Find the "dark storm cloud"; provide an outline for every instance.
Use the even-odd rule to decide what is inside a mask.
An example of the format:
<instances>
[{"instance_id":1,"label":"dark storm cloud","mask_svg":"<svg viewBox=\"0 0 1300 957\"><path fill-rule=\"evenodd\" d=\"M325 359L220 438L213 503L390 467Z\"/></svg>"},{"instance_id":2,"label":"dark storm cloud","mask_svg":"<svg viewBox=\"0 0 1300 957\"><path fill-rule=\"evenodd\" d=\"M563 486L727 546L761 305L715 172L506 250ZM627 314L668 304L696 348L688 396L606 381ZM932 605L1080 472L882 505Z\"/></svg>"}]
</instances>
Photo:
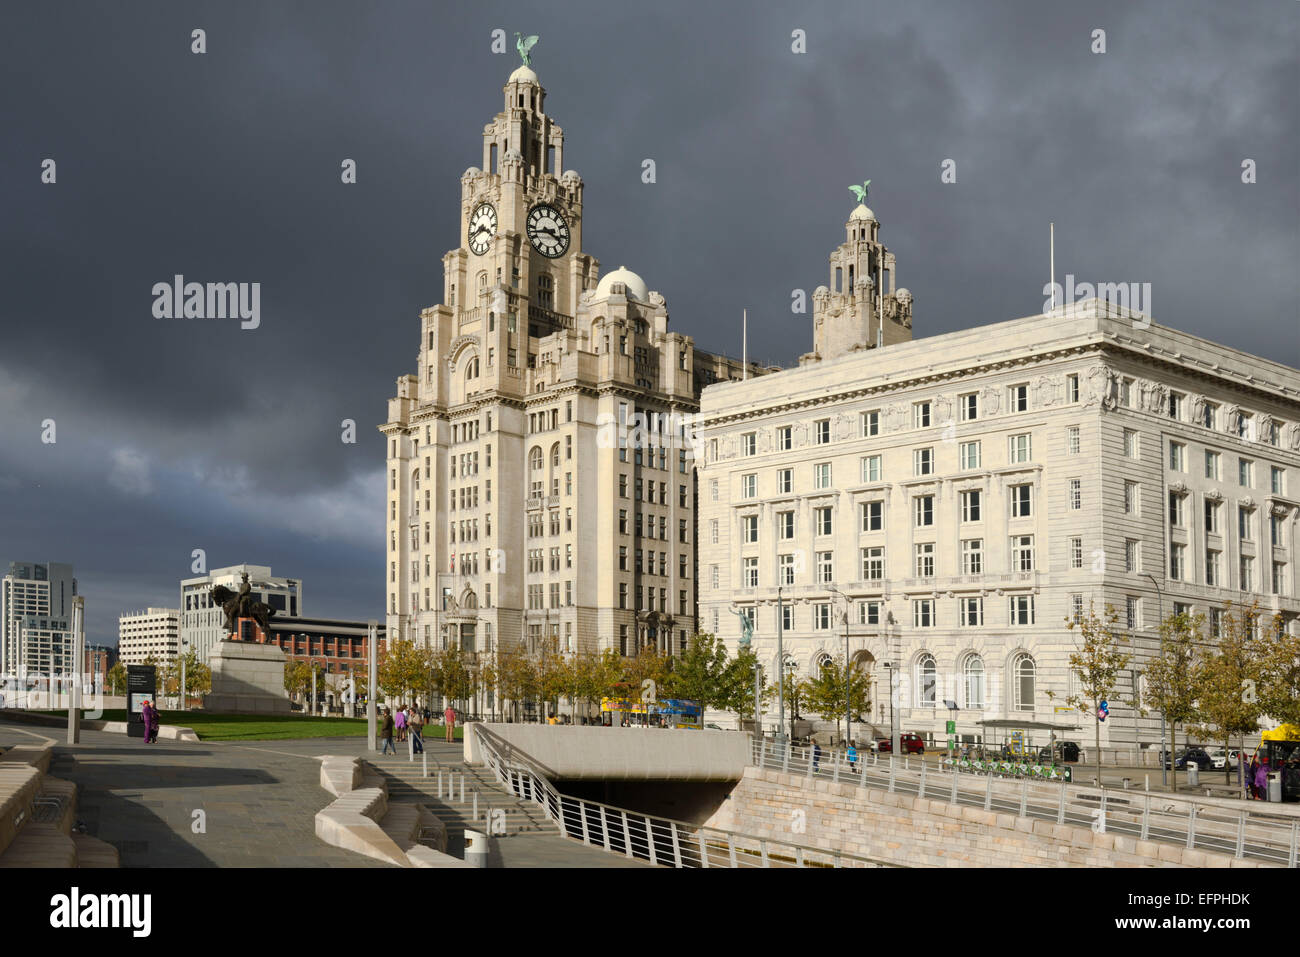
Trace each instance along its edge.
<instances>
[{"instance_id":1,"label":"dark storm cloud","mask_svg":"<svg viewBox=\"0 0 1300 957\"><path fill-rule=\"evenodd\" d=\"M1284 2L826 4L777 7L667 3L625 9L599 3L550 4L543 13L507 5L420 3L9 5L0 30L0 273L4 279L0 390L0 559L73 561L96 638L113 633L118 612L175 599L193 547L206 548L210 565L255 561L305 580L308 611L369 617L383 610L383 445L375 430L396 377L415 369L419 310L442 297L441 255L456 241L460 173L481 161L480 130L501 107L501 86L517 58L489 55L491 29L541 33L534 59L552 116L566 129L566 163L586 180L585 242L606 271L625 263L666 296L674 325L707 348L739 353L739 311L749 309L751 355L787 364L810 347L809 317L790 314L790 292L827 282L826 254L842 239L851 182L873 179L870 201L916 305L916 335L929 335L1039 312L1047 269L1047 222L1057 222L1057 277L1152 282L1156 321L1295 364L1297 341L1297 4ZM153 320L150 287L179 273L190 280L262 283L262 328L244 332L233 321ZM39 184L39 162L57 159L58 185ZM342 159L359 162L358 185L339 184ZM207 30L208 54L189 53L192 28ZM1240 184L1240 162L1258 162L1259 184ZM40 444L42 419L57 420L57 445ZM358 444L340 442L342 419L357 420ZM806 30L808 53L790 53L791 30ZM940 183L940 163L956 160L957 184ZM657 184L640 182L643 159L656 160ZM1106 30L1107 53L1089 51L1095 28Z\"/></svg>"}]
</instances>

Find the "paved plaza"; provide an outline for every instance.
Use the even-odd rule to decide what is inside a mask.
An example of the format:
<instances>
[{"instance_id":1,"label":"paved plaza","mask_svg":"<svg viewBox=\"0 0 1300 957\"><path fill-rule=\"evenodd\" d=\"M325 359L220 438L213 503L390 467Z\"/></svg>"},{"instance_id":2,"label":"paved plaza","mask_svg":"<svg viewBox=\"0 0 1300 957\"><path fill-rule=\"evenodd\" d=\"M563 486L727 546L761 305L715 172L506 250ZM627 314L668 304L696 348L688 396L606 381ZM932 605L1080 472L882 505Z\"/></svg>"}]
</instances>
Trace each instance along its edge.
<instances>
[{"instance_id":1,"label":"paved plaza","mask_svg":"<svg viewBox=\"0 0 1300 957\"><path fill-rule=\"evenodd\" d=\"M121 734L83 730L79 746L57 744L49 773L78 785L77 818L85 824L86 832L119 848L122 867L383 867L383 863L324 843L315 835L314 814L335 800L319 783L321 754L368 756L364 737L318 738L260 743L161 741L153 746ZM560 836L554 827L491 840L490 867L590 867L647 866ZM448 824L450 854L460 856L465 815L436 799L434 780L422 780L403 747L401 755L370 758L388 779L392 799L425 803ZM43 739L65 740L63 728L34 728L0 720L0 748ZM462 745L429 740L430 756L446 767L464 771ZM204 811L204 832L195 833L195 811Z\"/></svg>"}]
</instances>

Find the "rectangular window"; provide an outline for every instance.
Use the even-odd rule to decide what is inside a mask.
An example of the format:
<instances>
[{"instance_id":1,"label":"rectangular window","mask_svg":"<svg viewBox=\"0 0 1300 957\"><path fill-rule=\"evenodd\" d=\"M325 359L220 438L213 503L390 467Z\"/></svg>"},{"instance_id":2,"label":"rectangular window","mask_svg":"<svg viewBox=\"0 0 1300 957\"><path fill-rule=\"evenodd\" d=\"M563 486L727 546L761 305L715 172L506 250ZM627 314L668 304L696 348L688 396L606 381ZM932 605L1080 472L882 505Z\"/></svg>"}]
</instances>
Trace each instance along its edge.
<instances>
[{"instance_id":1,"label":"rectangular window","mask_svg":"<svg viewBox=\"0 0 1300 957\"><path fill-rule=\"evenodd\" d=\"M1239 562L1240 591L1254 591L1254 562L1252 557L1248 556L1241 556Z\"/></svg>"},{"instance_id":2,"label":"rectangular window","mask_svg":"<svg viewBox=\"0 0 1300 957\"><path fill-rule=\"evenodd\" d=\"M1130 573L1139 573L1141 570L1140 551L1140 540L1126 539L1124 549L1125 572Z\"/></svg>"},{"instance_id":3,"label":"rectangular window","mask_svg":"<svg viewBox=\"0 0 1300 957\"><path fill-rule=\"evenodd\" d=\"M752 473L741 476L741 498L754 498L757 494L757 475Z\"/></svg>"},{"instance_id":4,"label":"rectangular window","mask_svg":"<svg viewBox=\"0 0 1300 957\"><path fill-rule=\"evenodd\" d=\"M1186 446L1182 443L1170 441L1169 446L1169 469L1173 471L1182 472L1186 472Z\"/></svg>"},{"instance_id":5,"label":"rectangular window","mask_svg":"<svg viewBox=\"0 0 1300 957\"><path fill-rule=\"evenodd\" d=\"M743 559L743 579L744 587L749 588L754 588L758 586L758 559L755 557Z\"/></svg>"},{"instance_id":6,"label":"rectangular window","mask_svg":"<svg viewBox=\"0 0 1300 957\"><path fill-rule=\"evenodd\" d=\"M1083 616L1083 595L1079 594L1070 594L1071 606L1071 618L1076 623L1081 623Z\"/></svg>"},{"instance_id":7,"label":"rectangular window","mask_svg":"<svg viewBox=\"0 0 1300 957\"><path fill-rule=\"evenodd\" d=\"M861 470L862 474L861 481L865 483L874 483L882 481L882 455L876 455L866 456L861 459Z\"/></svg>"},{"instance_id":8,"label":"rectangular window","mask_svg":"<svg viewBox=\"0 0 1300 957\"><path fill-rule=\"evenodd\" d=\"M1069 496L1069 506L1071 510L1080 510L1082 506L1081 497L1081 479L1070 479L1068 492Z\"/></svg>"},{"instance_id":9,"label":"rectangular window","mask_svg":"<svg viewBox=\"0 0 1300 957\"><path fill-rule=\"evenodd\" d=\"M1239 484L1244 487L1253 487L1253 461L1242 458L1239 458Z\"/></svg>"},{"instance_id":10,"label":"rectangular window","mask_svg":"<svg viewBox=\"0 0 1300 957\"><path fill-rule=\"evenodd\" d=\"M1029 572L1034 570L1034 540L1032 535L1012 536L1011 543L1011 571L1016 572Z\"/></svg>"},{"instance_id":11,"label":"rectangular window","mask_svg":"<svg viewBox=\"0 0 1300 957\"><path fill-rule=\"evenodd\" d=\"M862 523L861 532L875 532L883 530L883 502L863 502L861 506Z\"/></svg>"},{"instance_id":12,"label":"rectangular window","mask_svg":"<svg viewBox=\"0 0 1300 957\"><path fill-rule=\"evenodd\" d=\"M1140 610L1140 599L1135 596L1126 596L1126 626L1129 631L1139 630L1141 627Z\"/></svg>"},{"instance_id":13,"label":"rectangular window","mask_svg":"<svg viewBox=\"0 0 1300 957\"><path fill-rule=\"evenodd\" d=\"M1186 545L1174 543L1170 547L1170 559L1169 578L1180 581L1186 579L1186 565L1185 561Z\"/></svg>"},{"instance_id":14,"label":"rectangular window","mask_svg":"<svg viewBox=\"0 0 1300 957\"><path fill-rule=\"evenodd\" d=\"M1202 411L1201 423L1205 428L1217 430L1218 426L1218 416L1219 406L1213 403L1205 402Z\"/></svg>"},{"instance_id":15,"label":"rectangular window","mask_svg":"<svg viewBox=\"0 0 1300 957\"><path fill-rule=\"evenodd\" d=\"M1011 505L1010 512L1012 518L1026 518L1032 516L1032 486L1025 484L1009 486Z\"/></svg>"},{"instance_id":16,"label":"rectangular window","mask_svg":"<svg viewBox=\"0 0 1300 957\"><path fill-rule=\"evenodd\" d=\"M962 575L978 575L983 574L983 539L968 539L961 542Z\"/></svg>"},{"instance_id":17,"label":"rectangular window","mask_svg":"<svg viewBox=\"0 0 1300 957\"><path fill-rule=\"evenodd\" d=\"M1169 521L1172 526L1181 527L1184 525L1184 496L1176 492L1170 491L1168 500L1169 508Z\"/></svg>"},{"instance_id":18,"label":"rectangular window","mask_svg":"<svg viewBox=\"0 0 1300 957\"><path fill-rule=\"evenodd\" d=\"M1034 625L1034 595L1019 595L1010 597L1010 624L1015 625Z\"/></svg>"},{"instance_id":19,"label":"rectangular window","mask_svg":"<svg viewBox=\"0 0 1300 957\"><path fill-rule=\"evenodd\" d=\"M817 582L824 584L834 584L834 579L833 556L833 552L818 552L816 558L817 566Z\"/></svg>"},{"instance_id":20,"label":"rectangular window","mask_svg":"<svg viewBox=\"0 0 1300 957\"><path fill-rule=\"evenodd\" d=\"M860 625L874 625L878 626L881 622L881 603L877 601L868 601L858 603L858 620Z\"/></svg>"},{"instance_id":21,"label":"rectangular window","mask_svg":"<svg viewBox=\"0 0 1300 957\"><path fill-rule=\"evenodd\" d=\"M919 628L929 628L934 626L934 599L920 599L913 601L913 626Z\"/></svg>"},{"instance_id":22,"label":"rectangular window","mask_svg":"<svg viewBox=\"0 0 1300 957\"><path fill-rule=\"evenodd\" d=\"M1066 375L1066 397L1065 401L1068 403L1077 403L1080 398L1080 376L1076 373Z\"/></svg>"},{"instance_id":23,"label":"rectangular window","mask_svg":"<svg viewBox=\"0 0 1300 957\"><path fill-rule=\"evenodd\" d=\"M1168 414L1171 419L1181 420L1183 411L1184 401L1184 395L1174 392L1170 392L1168 398Z\"/></svg>"},{"instance_id":24,"label":"rectangular window","mask_svg":"<svg viewBox=\"0 0 1300 957\"><path fill-rule=\"evenodd\" d=\"M1071 537L1069 540L1070 556L1070 569L1081 569L1083 565L1083 549L1081 537Z\"/></svg>"},{"instance_id":25,"label":"rectangular window","mask_svg":"<svg viewBox=\"0 0 1300 957\"><path fill-rule=\"evenodd\" d=\"M819 603L813 605L813 624L814 630L827 630L831 628L831 606L827 603Z\"/></svg>"},{"instance_id":26,"label":"rectangular window","mask_svg":"<svg viewBox=\"0 0 1300 957\"><path fill-rule=\"evenodd\" d=\"M815 508L815 530L817 535L832 535L832 509L828 507Z\"/></svg>"},{"instance_id":27,"label":"rectangular window","mask_svg":"<svg viewBox=\"0 0 1300 957\"><path fill-rule=\"evenodd\" d=\"M777 513L777 518L778 540L789 540L794 538L795 522L794 524L795 514L792 510Z\"/></svg>"},{"instance_id":28,"label":"rectangular window","mask_svg":"<svg viewBox=\"0 0 1300 957\"><path fill-rule=\"evenodd\" d=\"M719 540L719 523L717 519L712 519L710 522L710 538L711 544L718 544Z\"/></svg>"},{"instance_id":29,"label":"rectangular window","mask_svg":"<svg viewBox=\"0 0 1300 957\"><path fill-rule=\"evenodd\" d=\"M1205 575L1205 582L1207 586L1219 586L1221 583L1221 552L1217 550L1207 550L1206 554Z\"/></svg>"},{"instance_id":30,"label":"rectangular window","mask_svg":"<svg viewBox=\"0 0 1300 957\"><path fill-rule=\"evenodd\" d=\"M777 441L777 449L780 451L788 451L792 449L792 426L778 427L776 431Z\"/></svg>"},{"instance_id":31,"label":"rectangular window","mask_svg":"<svg viewBox=\"0 0 1300 957\"><path fill-rule=\"evenodd\" d=\"M752 544L758 542L758 515L750 515L742 517L743 541L748 544Z\"/></svg>"},{"instance_id":32,"label":"rectangular window","mask_svg":"<svg viewBox=\"0 0 1300 957\"><path fill-rule=\"evenodd\" d=\"M1140 495L1138 483L1126 481L1124 487L1124 510L1125 514L1136 515L1140 515Z\"/></svg>"},{"instance_id":33,"label":"rectangular window","mask_svg":"<svg viewBox=\"0 0 1300 957\"><path fill-rule=\"evenodd\" d=\"M1285 495L1285 470L1276 466L1271 466L1270 470L1272 494L1280 496Z\"/></svg>"},{"instance_id":34,"label":"rectangular window","mask_svg":"<svg viewBox=\"0 0 1300 957\"><path fill-rule=\"evenodd\" d=\"M829 444L831 433L829 419L822 419L814 422L815 444Z\"/></svg>"},{"instance_id":35,"label":"rectangular window","mask_svg":"<svg viewBox=\"0 0 1300 957\"><path fill-rule=\"evenodd\" d=\"M963 523L978 522L982 521L982 490L974 489L960 492L961 510L961 519Z\"/></svg>"},{"instance_id":36,"label":"rectangular window","mask_svg":"<svg viewBox=\"0 0 1300 957\"><path fill-rule=\"evenodd\" d=\"M783 604L781 610L782 614L782 618L781 622L783 630L789 631L794 629L794 607L788 604Z\"/></svg>"},{"instance_id":37,"label":"rectangular window","mask_svg":"<svg viewBox=\"0 0 1300 957\"><path fill-rule=\"evenodd\" d=\"M959 401L960 417L961 421L974 421L978 419L979 404L977 393L970 393L959 396Z\"/></svg>"},{"instance_id":38,"label":"rectangular window","mask_svg":"<svg viewBox=\"0 0 1300 957\"><path fill-rule=\"evenodd\" d=\"M1206 534L1221 534L1220 511L1220 503L1208 500L1204 501L1204 523Z\"/></svg>"},{"instance_id":39,"label":"rectangular window","mask_svg":"<svg viewBox=\"0 0 1300 957\"><path fill-rule=\"evenodd\" d=\"M963 627L979 627L983 625L983 599L979 597L962 597L959 603L959 625Z\"/></svg>"},{"instance_id":40,"label":"rectangular window","mask_svg":"<svg viewBox=\"0 0 1300 957\"><path fill-rule=\"evenodd\" d=\"M827 489L831 488L831 463L818 463L814 465L814 489Z\"/></svg>"},{"instance_id":41,"label":"rectangular window","mask_svg":"<svg viewBox=\"0 0 1300 957\"><path fill-rule=\"evenodd\" d=\"M1134 430L1126 429L1123 431L1124 453L1125 457L1137 459L1139 456L1139 444L1138 433Z\"/></svg>"},{"instance_id":42,"label":"rectangular window","mask_svg":"<svg viewBox=\"0 0 1300 957\"><path fill-rule=\"evenodd\" d=\"M962 470L978 469L981 464L981 442L977 441L960 443L959 450L959 463Z\"/></svg>"},{"instance_id":43,"label":"rectangular window","mask_svg":"<svg viewBox=\"0 0 1300 957\"><path fill-rule=\"evenodd\" d=\"M879 435L879 410L874 410L861 413L860 418L861 433L862 437L873 437Z\"/></svg>"},{"instance_id":44,"label":"rectangular window","mask_svg":"<svg viewBox=\"0 0 1300 957\"><path fill-rule=\"evenodd\" d=\"M885 569L885 552L883 547L878 547L861 548L862 566L862 577L864 581L873 582L883 581Z\"/></svg>"},{"instance_id":45,"label":"rectangular window","mask_svg":"<svg viewBox=\"0 0 1300 957\"><path fill-rule=\"evenodd\" d=\"M929 527L934 525L934 496L917 496L914 500L914 518L916 527Z\"/></svg>"},{"instance_id":46,"label":"rectangular window","mask_svg":"<svg viewBox=\"0 0 1300 957\"><path fill-rule=\"evenodd\" d=\"M1283 547L1283 520L1282 516L1275 514L1270 514L1269 518L1270 532L1270 543L1272 547L1278 548Z\"/></svg>"},{"instance_id":47,"label":"rectangular window","mask_svg":"<svg viewBox=\"0 0 1300 957\"><path fill-rule=\"evenodd\" d=\"M1066 428L1066 453L1069 455L1076 455L1080 453L1080 428L1077 426L1071 426Z\"/></svg>"},{"instance_id":48,"label":"rectangular window","mask_svg":"<svg viewBox=\"0 0 1300 957\"><path fill-rule=\"evenodd\" d=\"M741 437L742 456L753 456L756 452L756 432L743 433Z\"/></svg>"},{"instance_id":49,"label":"rectangular window","mask_svg":"<svg viewBox=\"0 0 1300 957\"><path fill-rule=\"evenodd\" d=\"M913 451L914 461L914 476L922 476L932 474L934 465L933 448L922 448Z\"/></svg>"},{"instance_id":50,"label":"rectangular window","mask_svg":"<svg viewBox=\"0 0 1300 957\"><path fill-rule=\"evenodd\" d=\"M916 577L933 577L935 573L935 543L919 543L914 546L914 573Z\"/></svg>"},{"instance_id":51,"label":"rectangular window","mask_svg":"<svg viewBox=\"0 0 1300 957\"><path fill-rule=\"evenodd\" d=\"M1009 387L1009 411L1014 412L1024 412L1028 411L1028 384L1018 384Z\"/></svg>"},{"instance_id":52,"label":"rectangular window","mask_svg":"<svg viewBox=\"0 0 1300 957\"><path fill-rule=\"evenodd\" d=\"M1214 451L1206 450L1204 453L1204 460L1205 466L1204 470L1205 478L1217 481L1221 479L1220 462L1220 454Z\"/></svg>"},{"instance_id":53,"label":"rectangular window","mask_svg":"<svg viewBox=\"0 0 1300 957\"><path fill-rule=\"evenodd\" d=\"M1018 434L1009 437L1009 464L1027 463L1031 461L1032 455L1031 434Z\"/></svg>"},{"instance_id":54,"label":"rectangular window","mask_svg":"<svg viewBox=\"0 0 1300 957\"><path fill-rule=\"evenodd\" d=\"M1252 510L1242 506L1238 506L1238 532L1240 541L1253 541L1252 518Z\"/></svg>"},{"instance_id":55,"label":"rectangular window","mask_svg":"<svg viewBox=\"0 0 1300 957\"><path fill-rule=\"evenodd\" d=\"M788 586L795 584L795 572L796 566L794 554L780 554L778 558L779 584Z\"/></svg>"},{"instance_id":56,"label":"rectangular window","mask_svg":"<svg viewBox=\"0 0 1300 957\"><path fill-rule=\"evenodd\" d=\"M914 428L928 428L931 424L931 403L927 401L913 404L914 420Z\"/></svg>"},{"instance_id":57,"label":"rectangular window","mask_svg":"<svg viewBox=\"0 0 1300 957\"><path fill-rule=\"evenodd\" d=\"M778 494L788 494L792 493L792 469L786 468L778 471L777 476Z\"/></svg>"}]
</instances>

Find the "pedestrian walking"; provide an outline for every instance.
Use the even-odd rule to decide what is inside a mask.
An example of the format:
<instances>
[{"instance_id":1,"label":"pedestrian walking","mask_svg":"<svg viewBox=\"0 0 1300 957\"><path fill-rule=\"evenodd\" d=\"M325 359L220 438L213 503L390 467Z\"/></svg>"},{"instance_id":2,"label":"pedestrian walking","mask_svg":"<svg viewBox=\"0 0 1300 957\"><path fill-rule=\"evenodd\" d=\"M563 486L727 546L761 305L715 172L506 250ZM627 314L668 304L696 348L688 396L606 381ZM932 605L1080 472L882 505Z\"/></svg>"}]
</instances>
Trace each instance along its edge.
<instances>
[{"instance_id":1,"label":"pedestrian walking","mask_svg":"<svg viewBox=\"0 0 1300 957\"><path fill-rule=\"evenodd\" d=\"M454 742L455 738L454 733L456 715L455 711L449 703L444 712L444 720L446 736L445 740L449 742Z\"/></svg>"},{"instance_id":2,"label":"pedestrian walking","mask_svg":"<svg viewBox=\"0 0 1300 957\"><path fill-rule=\"evenodd\" d=\"M144 729L144 743L152 743L153 725L155 718L155 712L149 701L143 701L141 711L141 718Z\"/></svg>"},{"instance_id":3,"label":"pedestrian walking","mask_svg":"<svg viewBox=\"0 0 1300 957\"><path fill-rule=\"evenodd\" d=\"M422 737L423 725L423 719L419 708L412 708L408 721L408 726L411 737L413 748L413 753L418 754L422 754L424 750Z\"/></svg>"},{"instance_id":4,"label":"pedestrian walking","mask_svg":"<svg viewBox=\"0 0 1300 957\"><path fill-rule=\"evenodd\" d=\"M846 756L850 769L851 770L855 770L858 753L856 747L850 742L846 752Z\"/></svg>"},{"instance_id":5,"label":"pedestrian walking","mask_svg":"<svg viewBox=\"0 0 1300 957\"><path fill-rule=\"evenodd\" d=\"M1263 756L1260 760L1255 772L1255 791L1258 800L1264 801L1268 801L1268 777L1269 765L1268 756Z\"/></svg>"},{"instance_id":6,"label":"pedestrian walking","mask_svg":"<svg viewBox=\"0 0 1300 957\"><path fill-rule=\"evenodd\" d=\"M389 709L385 707L381 727L381 736L383 739L383 749L381 754L387 754L390 748L395 755L398 753L393 740L394 730L394 719Z\"/></svg>"},{"instance_id":7,"label":"pedestrian walking","mask_svg":"<svg viewBox=\"0 0 1300 957\"><path fill-rule=\"evenodd\" d=\"M822 752L818 742L814 738L813 743L812 757L813 755L813 772L814 774L818 773L820 760Z\"/></svg>"},{"instance_id":8,"label":"pedestrian walking","mask_svg":"<svg viewBox=\"0 0 1300 957\"><path fill-rule=\"evenodd\" d=\"M406 714L404 708L397 711L394 717L394 722L397 742L401 742L405 740L406 723Z\"/></svg>"}]
</instances>

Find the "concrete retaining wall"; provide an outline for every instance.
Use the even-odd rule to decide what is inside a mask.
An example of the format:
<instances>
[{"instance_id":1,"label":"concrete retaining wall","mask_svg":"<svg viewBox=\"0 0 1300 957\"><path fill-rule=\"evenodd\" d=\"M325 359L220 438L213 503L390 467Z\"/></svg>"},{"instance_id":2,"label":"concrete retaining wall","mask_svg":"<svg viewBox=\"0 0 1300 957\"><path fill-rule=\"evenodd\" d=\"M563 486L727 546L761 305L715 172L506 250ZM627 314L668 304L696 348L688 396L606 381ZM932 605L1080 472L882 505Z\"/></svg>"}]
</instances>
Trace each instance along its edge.
<instances>
[{"instance_id":1,"label":"concrete retaining wall","mask_svg":"<svg viewBox=\"0 0 1300 957\"><path fill-rule=\"evenodd\" d=\"M784 774L776 770L749 768L723 807L707 823L711 826L868 857L903 866L942 867L1258 867L1264 864L1111 833L1097 834L1088 829L994 812L848 784Z\"/></svg>"},{"instance_id":2,"label":"concrete retaining wall","mask_svg":"<svg viewBox=\"0 0 1300 957\"><path fill-rule=\"evenodd\" d=\"M491 723L481 725L544 767L550 780L628 780L739 781L750 759L750 735L735 732L701 730ZM474 731L476 724L467 725L464 740L465 760L471 764L482 764Z\"/></svg>"}]
</instances>

